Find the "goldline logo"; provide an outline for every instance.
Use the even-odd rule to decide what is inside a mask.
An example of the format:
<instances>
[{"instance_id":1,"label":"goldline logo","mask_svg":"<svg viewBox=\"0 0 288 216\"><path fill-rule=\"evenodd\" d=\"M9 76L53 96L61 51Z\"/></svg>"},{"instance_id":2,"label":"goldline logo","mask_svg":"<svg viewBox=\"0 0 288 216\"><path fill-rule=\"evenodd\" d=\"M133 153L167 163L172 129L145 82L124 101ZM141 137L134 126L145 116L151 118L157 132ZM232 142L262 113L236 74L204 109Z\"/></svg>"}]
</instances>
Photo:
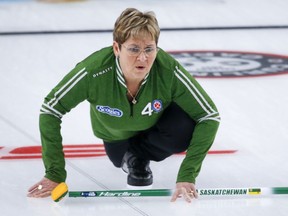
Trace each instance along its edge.
<instances>
[{"instance_id":1,"label":"goldline logo","mask_svg":"<svg viewBox=\"0 0 288 216\"><path fill-rule=\"evenodd\" d=\"M195 77L223 78L238 77L252 77L272 75L277 75L281 74L288 73L288 56L279 55L262 53L230 51L173 51L169 53L181 64L182 64L185 69Z\"/></svg>"}]
</instances>

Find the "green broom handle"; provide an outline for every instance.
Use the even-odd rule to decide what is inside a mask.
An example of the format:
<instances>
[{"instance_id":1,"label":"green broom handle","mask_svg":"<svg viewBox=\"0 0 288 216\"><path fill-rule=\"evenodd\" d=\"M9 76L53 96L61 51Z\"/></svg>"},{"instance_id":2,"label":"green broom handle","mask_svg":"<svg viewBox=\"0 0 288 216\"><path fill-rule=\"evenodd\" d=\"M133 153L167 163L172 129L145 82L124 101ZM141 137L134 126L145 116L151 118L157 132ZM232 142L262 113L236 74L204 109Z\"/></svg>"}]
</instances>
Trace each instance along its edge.
<instances>
[{"instance_id":1,"label":"green broom handle","mask_svg":"<svg viewBox=\"0 0 288 216\"><path fill-rule=\"evenodd\" d=\"M197 189L198 195L201 196L237 196L258 195L288 195L288 187L274 187L266 188L256 187L254 188L209 188ZM110 190L88 191L69 191L69 197L137 197L150 196L154 197L161 196L171 196L174 190L168 189L149 189L145 190Z\"/></svg>"},{"instance_id":2,"label":"green broom handle","mask_svg":"<svg viewBox=\"0 0 288 216\"><path fill-rule=\"evenodd\" d=\"M111 190L91 191L69 191L69 197L130 197L149 196L168 196L172 195L172 190L168 189L148 189L146 190Z\"/></svg>"}]
</instances>

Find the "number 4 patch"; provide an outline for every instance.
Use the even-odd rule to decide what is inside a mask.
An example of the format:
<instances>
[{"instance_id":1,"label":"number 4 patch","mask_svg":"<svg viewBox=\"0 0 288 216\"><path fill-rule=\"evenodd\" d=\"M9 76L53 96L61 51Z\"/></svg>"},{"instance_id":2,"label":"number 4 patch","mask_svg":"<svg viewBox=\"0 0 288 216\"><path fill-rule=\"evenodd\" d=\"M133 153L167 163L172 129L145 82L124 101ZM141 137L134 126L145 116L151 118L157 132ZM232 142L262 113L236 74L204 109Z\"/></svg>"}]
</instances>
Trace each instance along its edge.
<instances>
[{"instance_id":1,"label":"number 4 patch","mask_svg":"<svg viewBox=\"0 0 288 216\"><path fill-rule=\"evenodd\" d=\"M162 101L160 100L154 100L152 103L150 102L145 106L141 113L143 115L147 115L151 116L154 111L156 112L160 112L162 109Z\"/></svg>"}]
</instances>

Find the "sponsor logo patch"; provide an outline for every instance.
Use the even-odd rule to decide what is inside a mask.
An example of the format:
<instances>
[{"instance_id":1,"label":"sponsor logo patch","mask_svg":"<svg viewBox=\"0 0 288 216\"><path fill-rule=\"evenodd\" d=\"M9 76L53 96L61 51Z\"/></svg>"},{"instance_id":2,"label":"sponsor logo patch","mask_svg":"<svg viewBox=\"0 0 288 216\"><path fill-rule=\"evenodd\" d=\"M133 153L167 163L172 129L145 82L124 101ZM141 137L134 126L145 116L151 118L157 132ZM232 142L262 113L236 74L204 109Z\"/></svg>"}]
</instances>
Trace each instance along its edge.
<instances>
[{"instance_id":1,"label":"sponsor logo patch","mask_svg":"<svg viewBox=\"0 0 288 216\"><path fill-rule=\"evenodd\" d=\"M99 112L107 114L111 116L120 117L122 117L123 113L120 109L115 108L111 108L108 106L97 105L96 108Z\"/></svg>"},{"instance_id":2,"label":"sponsor logo patch","mask_svg":"<svg viewBox=\"0 0 288 216\"><path fill-rule=\"evenodd\" d=\"M249 52L219 51L177 51L173 52L169 52L172 56L178 60L189 73L196 77L209 77L213 78L226 77L250 77L270 75L276 75L286 73L288 73L288 56L276 55L272 54L256 53Z\"/></svg>"}]
</instances>

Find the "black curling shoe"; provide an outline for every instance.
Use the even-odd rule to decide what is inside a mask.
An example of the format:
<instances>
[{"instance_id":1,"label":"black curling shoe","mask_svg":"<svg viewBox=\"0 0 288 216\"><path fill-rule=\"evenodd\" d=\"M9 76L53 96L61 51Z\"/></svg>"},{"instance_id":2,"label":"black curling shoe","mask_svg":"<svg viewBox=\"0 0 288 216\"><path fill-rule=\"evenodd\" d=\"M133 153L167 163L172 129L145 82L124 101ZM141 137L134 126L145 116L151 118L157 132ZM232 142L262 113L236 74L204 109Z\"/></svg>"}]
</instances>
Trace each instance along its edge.
<instances>
[{"instance_id":1,"label":"black curling shoe","mask_svg":"<svg viewBox=\"0 0 288 216\"><path fill-rule=\"evenodd\" d=\"M129 152L126 152L123 158L122 165L122 170L128 174L127 180L127 184L131 186L148 186L152 185L153 181L153 177L152 172L149 166L150 162L149 160L142 159L135 156L135 155L128 151Z\"/></svg>"}]
</instances>

